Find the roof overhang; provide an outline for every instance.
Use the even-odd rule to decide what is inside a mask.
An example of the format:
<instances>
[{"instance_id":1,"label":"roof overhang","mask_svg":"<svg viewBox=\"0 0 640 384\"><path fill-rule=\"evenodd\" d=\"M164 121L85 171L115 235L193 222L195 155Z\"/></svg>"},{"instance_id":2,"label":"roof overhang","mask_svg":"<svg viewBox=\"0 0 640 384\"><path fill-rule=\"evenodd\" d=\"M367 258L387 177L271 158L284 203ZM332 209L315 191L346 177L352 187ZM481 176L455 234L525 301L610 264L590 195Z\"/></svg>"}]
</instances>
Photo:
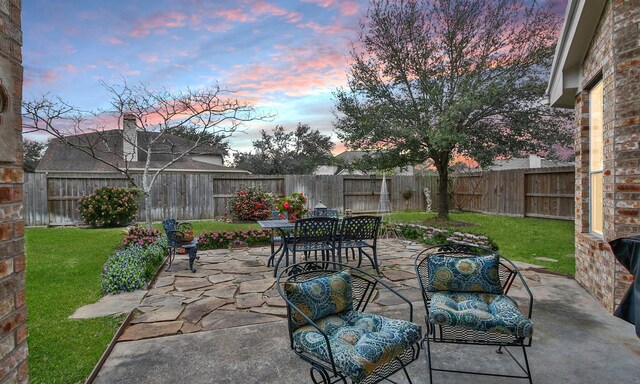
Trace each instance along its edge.
<instances>
[{"instance_id":1,"label":"roof overhang","mask_svg":"<svg viewBox=\"0 0 640 384\"><path fill-rule=\"evenodd\" d=\"M606 0L569 0L566 11L564 24L557 45L549 83L546 91L550 105L555 107L574 108L576 95L582 91L582 76L581 65L585 57L606 4Z\"/></svg>"}]
</instances>

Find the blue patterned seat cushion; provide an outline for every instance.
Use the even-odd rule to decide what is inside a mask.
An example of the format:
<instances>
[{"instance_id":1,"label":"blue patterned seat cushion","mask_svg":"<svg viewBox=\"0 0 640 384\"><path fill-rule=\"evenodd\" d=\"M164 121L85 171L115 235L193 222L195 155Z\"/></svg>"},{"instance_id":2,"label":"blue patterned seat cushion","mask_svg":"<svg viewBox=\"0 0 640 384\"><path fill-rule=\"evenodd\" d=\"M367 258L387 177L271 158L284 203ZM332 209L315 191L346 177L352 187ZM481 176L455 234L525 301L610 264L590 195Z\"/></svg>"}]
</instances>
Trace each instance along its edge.
<instances>
[{"instance_id":1,"label":"blue patterned seat cushion","mask_svg":"<svg viewBox=\"0 0 640 384\"><path fill-rule=\"evenodd\" d=\"M354 383L358 383L370 374L378 367L392 360L421 339L421 327L409 321L391 319L373 314L360 312L351 310L319 319L315 322L321 330L327 334L330 346L336 366L341 372L352 379ZM325 361L330 362L325 338L318 330L310 325L306 325L293 332L294 348L311 354Z\"/></svg>"},{"instance_id":2,"label":"blue patterned seat cushion","mask_svg":"<svg viewBox=\"0 0 640 384\"><path fill-rule=\"evenodd\" d=\"M502 294L503 292L499 277L499 257L497 254L484 256L474 256L464 257L449 255L440 255L437 254L429 256L427 264L428 272L428 278L426 290L430 292L439 291L468 292L479 292L497 294Z\"/></svg>"},{"instance_id":3,"label":"blue patterned seat cushion","mask_svg":"<svg viewBox=\"0 0 640 384\"><path fill-rule=\"evenodd\" d=\"M286 282L284 287L287 298L306 316L312 320L318 319L352 309L353 296L351 283L352 279L348 270L344 270L330 275L316 278L301 282ZM292 323L294 330L308 323L297 311L291 310Z\"/></svg>"},{"instance_id":4,"label":"blue patterned seat cushion","mask_svg":"<svg viewBox=\"0 0 640 384\"><path fill-rule=\"evenodd\" d=\"M475 293L437 292L432 296L429 309L429 322L435 324L453 326L459 326L480 331L493 332L509 335L518 338L532 336L533 326L531 320L523 316L514 300L505 295Z\"/></svg>"}]
</instances>

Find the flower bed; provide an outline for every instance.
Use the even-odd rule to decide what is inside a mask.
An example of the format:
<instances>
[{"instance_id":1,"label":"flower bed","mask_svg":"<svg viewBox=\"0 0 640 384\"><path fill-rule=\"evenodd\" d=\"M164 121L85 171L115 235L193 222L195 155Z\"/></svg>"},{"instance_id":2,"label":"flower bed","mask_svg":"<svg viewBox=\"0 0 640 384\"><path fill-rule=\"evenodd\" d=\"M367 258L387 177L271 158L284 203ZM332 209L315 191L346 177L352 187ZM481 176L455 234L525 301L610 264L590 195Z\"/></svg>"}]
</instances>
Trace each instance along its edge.
<instances>
[{"instance_id":1,"label":"flower bed","mask_svg":"<svg viewBox=\"0 0 640 384\"><path fill-rule=\"evenodd\" d=\"M232 231L227 231L223 230L217 231L209 231L201 234L198 239L198 249L203 250L229 247L234 241L243 242L250 246L255 245L266 245L270 243L271 235L272 237L271 230L251 229L244 231L240 230Z\"/></svg>"},{"instance_id":2,"label":"flower bed","mask_svg":"<svg viewBox=\"0 0 640 384\"><path fill-rule=\"evenodd\" d=\"M151 240L148 236L142 236L139 239L129 233L122 243L127 245L115 251L113 255L108 258L103 268L102 277L102 289L105 294L114 294L124 292L129 292L134 290L143 288L154 276L158 268L163 262L168 253L167 248L166 239L159 235ZM133 232L140 233L139 228Z\"/></svg>"},{"instance_id":3,"label":"flower bed","mask_svg":"<svg viewBox=\"0 0 640 384\"><path fill-rule=\"evenodd\" d=\"M401 235L407 238L419 241L426 244L435 245L450 243L460 243L476 245L498 251L498 245L488 236L449 230L415 224L396 224L396 228Z\"/></svg>"}]
</instances>

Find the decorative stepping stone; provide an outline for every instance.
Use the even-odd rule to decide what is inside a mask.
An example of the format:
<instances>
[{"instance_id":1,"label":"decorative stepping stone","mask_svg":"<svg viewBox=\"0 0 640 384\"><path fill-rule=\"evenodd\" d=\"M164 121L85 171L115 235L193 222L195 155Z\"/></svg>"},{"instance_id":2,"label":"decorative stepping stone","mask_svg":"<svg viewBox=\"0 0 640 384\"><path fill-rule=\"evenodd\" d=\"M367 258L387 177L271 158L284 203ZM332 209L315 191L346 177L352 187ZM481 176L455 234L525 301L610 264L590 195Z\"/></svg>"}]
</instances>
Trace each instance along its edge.
<instances>
[{"instance_id":1,"label":"decorative stepping stone","mask_svg":"<svg viewBox=\"0 0 640 384\"><path fill-rule=\"evenodd\" d=\"M200 324L192 324L186 321L185 321L181 329L180 328L180 333L185 334L191 333L198 332L202 330L202 325Z\"/></svg>"},{"instance_id":2,"label":"decorative stepping stone","mask_svg":"<svg viewBox=\"0 0 640 384\"><path fill-rule=\"evenodd\" d=\"M194 273L190 271L185 271L181 272L177 272L173 275L177 278L205 278L209 275L207 273L197 272Z\"/></svg>"},{"instance_id":3,"label":"decorative stepping stone","mask_svg":"<svg viewBox=\"0 0 640 384\"><path fill-rule=\"evenodd\" d=\"M270 279L264 279L242 282L240 284L238 293L241 294L256 292L263 293L271 288L275 284L275 280L272 278Z\"/></svg>"},{"instance_id":4,"label":"decorative stepping stone","mask_svg":"<svg viewBox=\"0 0 640 384\"><path fill-rule=\"evenodd\" d=\"M173 276L159 276L154 285L154 288L159 288L172 285L175 281L175 277Z\"/></svg>"},{"instance_id":5,"label":"decorative stepping stone","mask_svg":"<svg viewBox=\"0 0 640 384\"><path fill-rule=\"evenodd\" d=\"M265 306L261 307L251 308L250 311L252 312L264 314L277 316L285 318L287 314L287 312L286 308L280 307L263 307Z\"/></svg>"},{"instance_id":6,"label":"decorative stepping stone","mask_svg":"<svg viewBox=\"0 0 640 384\"><path fill-rule=\"evenodd\" d=\"M172 306L175 307L180 305L183 299L184 298L176 296L168 295L157 295L155 296L147 297L141 302L141 306L145 306L160 307L164 306L168 307Z\"/></svg>"},{"instance_id":7,"label":"decorative stepping stone","mask_svg":"<svg viewBox=\"0 0 640 384\"><path fill-rule=\"evenodd\" d=\"M411 279L416 279L416 277L415 273L407 272L409 271L397 270L385 270L384 272L384 276L389 280L393 281L397 281Z\"/></svg>"},{"instance_id":8,"label":"decorative stepping stone","mask_svg":"<svg viewBox=\"0 0 640 384\"><path fill-rule=\"evenodd\" d=\"M246 309L254 307L260 307L264 302L264 300L261 293L247 293L249 294L236 295L235 300L237 310L238 309Z\"/></svg>"},{"instance_id":9,"label":"decorative stepping stone","mask_svg":"<svg viewBox=\"0 0 640 384\"><path fill-rule=\"evenodd\" d=\"M237 285L228 285L208 290L203 293L204 296L211 297L216 297L226 299L231 299L234 297L237 290Z\"/></svg>"},{"instance_id":10,"label":"decorative stepping stone","mask_svg":"<svg viewBox=\"0 0 640 384\"><path fill-rule=\"evenodd\" d=\"M267 297L265 300L266 304L270 307L286 307L286 304L283 298L279 296L277 297Z\"/></svg>"},{"instance_id":11,"label":"decorative stepping stone","mask_svg":"<svg viewBox=\"0 0 640 384\"><path fill-rule=\"evenodd\" d=\"M256 324L262 324L277 321L283 321L279 317L257 313L237 311L227 310L217 310L202 318L202 329L205 330L224 329L234 327Z\"/></svg>"},{"instance_id":12,"label":"decorative stepping stone","mask_svg":"<svg viewBox=\"0 0 640 384\"><path fill-rule=\"evenodd\" d=\"M159 295L164 295L173 290L173 286L164 286L166 287L157 288L149 290L147 294L147 297Z\"/></svg>"},{"instance_id":13,"label":"decorative stepping stone","mask_svg":"<svg viewBox=\"0 0 640 384\"><path fill-rule=\"evenodd\" d=\"M148 323L169 321L173 321L177 319L184 310L184 306L174 307L162 307L154 311L147 312L131 321L132 324L143 323Z\"/></svg>"},{"instance_id":14,"label":"decorative stepping stone","mask_svg":"<svg viewBox=\"0 0 640 384\"><path fill-rule=\"evenodd\" d=\"M203 278L194 279L184 278L176 279L176 282L174 284L176 290L181 292L183 291L187 291L195 289L207 287L213 285L207 279Z\"/></svg>"},{"instance_id":15,"label":"decorative stepping stone","mask_svg":"<svg viewBox=\"0 0 640 384\"><path fill-rule=\"evenodd\" d=\"M120 337L117 341L130 341L173 335L177 334L183 325L184 321L180 320L181 321L175 321L146 324L135 324L126 329L124 333Z\"/></svg>"},{"instance_id":16,"label":"decorative stepping stone","mask_svg":"<svg viewBox=\"0 0 640 384\"><path fill-rule=\"evenodd\" d=\"M213 285L218 284L224 282L233 280L236 276L229 274L217 274L213 275L208 275L208 279Z\"/></svg>"},{"instance_id":17,"label":"decorative stepping stone","mask_svg":"<svg viewBox=\"0 0 640 384\"><path fill-rule=\"evenodd\" d=\"M223 299L213 297L209 297L198 301L187 306L182 315L182 318L193 324L198 323L202 317L206 315L227 303L227 301Z\"/></svg>"}]
</instances>

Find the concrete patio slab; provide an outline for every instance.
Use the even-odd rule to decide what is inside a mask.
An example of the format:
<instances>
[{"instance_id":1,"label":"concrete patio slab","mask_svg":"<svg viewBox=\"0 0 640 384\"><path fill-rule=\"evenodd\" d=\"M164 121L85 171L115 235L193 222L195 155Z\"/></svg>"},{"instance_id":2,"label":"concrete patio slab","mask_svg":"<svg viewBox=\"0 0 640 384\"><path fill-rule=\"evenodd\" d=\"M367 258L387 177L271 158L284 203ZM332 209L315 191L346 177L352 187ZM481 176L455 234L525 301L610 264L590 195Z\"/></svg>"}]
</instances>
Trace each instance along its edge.
<instances>
[{"instance_id":1,"label":"concrete patio slab","mask_svg":"<svg viewBox=\"0 0 640 384\"><path fill-rule=\"evenodd\" d=\"M181 382L204 383L307 383L309 367L290 350L285 321L277 317L249 313L222 308L204 317L202 321L216 330L118 343L97 377L95 383L172 383ZM541 284L532 287L535 300L533 318L535 325L533 344L529 351L534 383L563 384L602 383L636 383L640 374L640 342L635 335L632 325L614 317L572 279L548 274L540 274ZM508 365L506 354L498 355L492 347L436 345L432 348L434 364L446 367L493 370L500 366L503 372L516 373L514 365ZM521 380L436 372L433 377L436 384L457 383L525 383ZM409 368L414 383L426 383L429 379L425 353L422 349L420 359ZM415 322L423 322L424 310L420 302L415 302ZM398 311L399 307L378 307L383 313ZM397 375L396 382L407 383L402 375ZM262 320L251 316L266 316ZM256 321L253 325L241 326ZM514 294L521 296L517 289Z\"/></svg>"}]
</instances>

